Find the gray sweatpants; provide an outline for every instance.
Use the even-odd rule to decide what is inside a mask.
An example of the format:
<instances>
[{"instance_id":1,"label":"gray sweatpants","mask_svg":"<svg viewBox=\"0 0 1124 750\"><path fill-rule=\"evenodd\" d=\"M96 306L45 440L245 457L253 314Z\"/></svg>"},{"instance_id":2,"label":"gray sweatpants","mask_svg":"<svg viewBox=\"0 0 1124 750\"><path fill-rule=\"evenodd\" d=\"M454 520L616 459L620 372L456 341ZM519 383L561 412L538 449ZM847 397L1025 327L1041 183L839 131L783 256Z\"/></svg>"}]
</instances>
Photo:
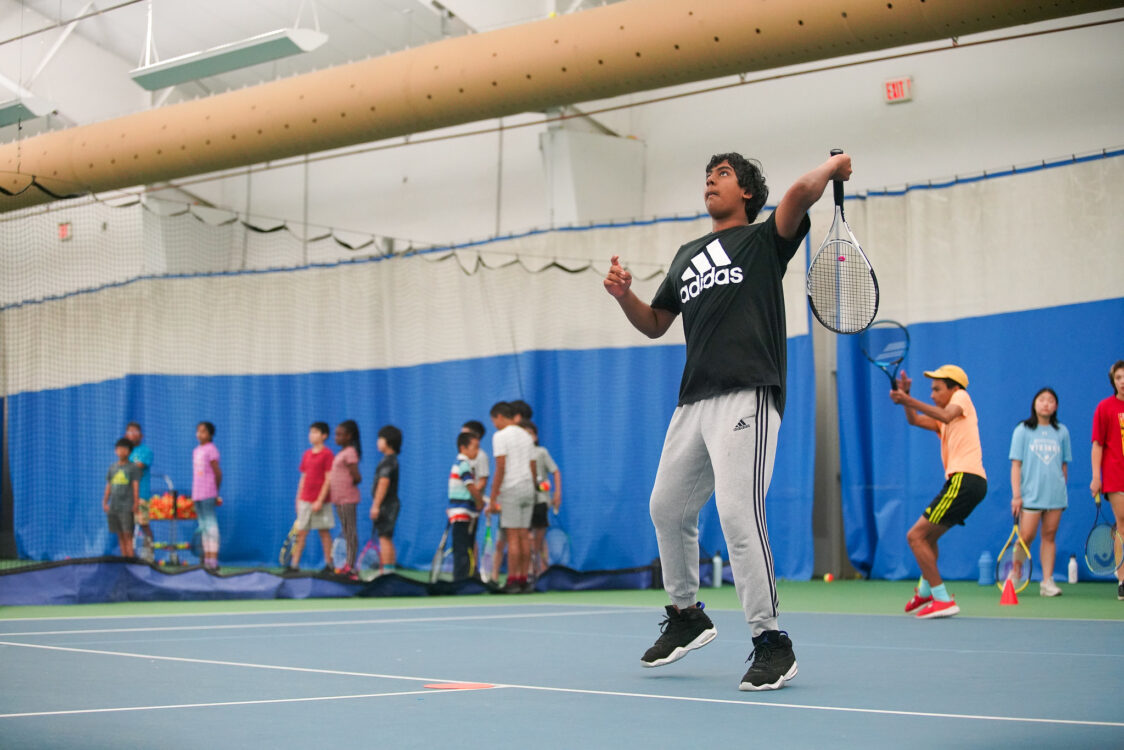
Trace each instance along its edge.
<instances>
[{"instance_id":1,"label":"gray sweatpants","mask_svg":"<svg viewBox=\"0 0 1124 750\"><path fill-rule=\"evenodd\" d=\"M762 387L735 391L676 408L667 432L650 502L650 511L657 536L664 586L673 604L683 609L696 603L699 589L698 517L702 507L714 493L737 592L753 635L777 628L777 598L773 565L765 514L765 499L774 465L776 441L781 421L769 389Z\"/></svg>"}]
</instances>

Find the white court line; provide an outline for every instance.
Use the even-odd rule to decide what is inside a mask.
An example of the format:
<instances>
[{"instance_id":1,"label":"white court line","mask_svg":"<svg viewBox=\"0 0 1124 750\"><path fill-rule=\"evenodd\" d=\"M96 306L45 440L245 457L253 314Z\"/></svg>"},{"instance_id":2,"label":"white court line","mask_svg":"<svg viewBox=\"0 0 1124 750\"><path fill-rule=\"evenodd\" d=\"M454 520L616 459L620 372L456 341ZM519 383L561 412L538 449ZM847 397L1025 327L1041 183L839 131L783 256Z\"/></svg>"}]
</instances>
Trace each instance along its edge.
<instances>
[{"instance_id":1,"label":"white court line","mask_svg":"<svg viewBox=\"0 0 1124 750\"><path fill-rule=\"evenodd\" d=\"M1084 726L1124 728L1124 722L1003 716L911 711L771 702L696 697L516 684L492 683L495 688L504 688L585 695L619 697L682 702L734 705L758 708L774 708L928 718ZM444 679L285 666L234 662L196 658L163 656L0 641L0 645L68 652L133 658L296 672L366 677L407 681L444 683L464 681L460 679ZM54 713L76 713L105 711L146 710L141 708L93 709Z\"/></svg>"},{"instance_id":2,"label":"white court line","mask_svg":"<svg viewBox=\"0 0 1124 750\"><path fill-rule=\"evenodd\" d=\"M429 689L408 691L295 698L234 701L182 704L101 708L0 714L0 719L51 716L162 710L192 708L219 707L346 700L419 695L429 695L460 692L464 690L474 690L480 688L452 688L439 690Z\"/></svg>"},{"instance_id":3,"label":"white court line","mask_svg":"<svg viewBox=\"0 0 1124 750\"><path fill-rule=\"evenodd\" d=\"M522 601L517 604L489 602L458 601L454 602L421 602L413 606L377 607L335 607L299 609L271 609L205 612L160 613L148 614L138 613L103 615L61 615L57 616L0 618L0 623L15 622L120 619L136 620L141 619L202 617L210 617L294 615L312 614L411 611L419 609L520 607L584 607L590 609L602 609L607 608L651 611L657 607L642 605L604 605L579 603L565 604L558 602L528 602ZM82 605L56 605L61 607Z\"/></svg>"},{"instance_id":4,"label":"white court line","mask_svg":"<svg viewBox=\"0 0 1124 750\"><path fill-rule=\"evenodd\" d=\"M207 625L187 625L146 627L55 630L49 631L0 632L0 637L24 636L92 634L183 631L227 630L314 627L349 625L390 625L410 623L441 622L462 622L469 621L566 617L630 613L635 610L616 609L612 610L535 613L521 613L486 615L459 615L424 617L306 621L283 623L268 622Z\"/></svg>"}]
</instances>

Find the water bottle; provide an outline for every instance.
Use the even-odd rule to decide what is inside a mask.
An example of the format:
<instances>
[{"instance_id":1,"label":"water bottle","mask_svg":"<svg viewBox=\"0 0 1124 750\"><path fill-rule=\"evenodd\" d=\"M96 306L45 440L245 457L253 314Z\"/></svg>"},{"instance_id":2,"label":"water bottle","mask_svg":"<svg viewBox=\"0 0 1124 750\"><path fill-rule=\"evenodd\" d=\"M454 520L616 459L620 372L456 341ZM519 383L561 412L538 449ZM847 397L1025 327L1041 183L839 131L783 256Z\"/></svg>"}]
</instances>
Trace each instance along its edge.
<instances>
[{"instance_id":1,"label":"water bottle","mask_svg":"<svg viewBox=\"0 0 1124 750\"><path fill-rule=\"evenodd\" d=\"M1078 583L1078 563L1075 555L1071 555L1068 564L1067 577L1068 583Z\"/></svg>"},{"instance_id":2,"label":"water bottle","mask_svg":"<svg viewBox=\"0 0 1124 750\"><path fill-rule=\"evenodd\" d=\"M995 564L994 559L989 551L985 550L981 554L978 561L979 571L979 578L978 582L980 586L989 586L995 584Z\"/></svg>"},{"instance_id":3,"label":"water bottle","mask_svg":"<svg viewBox=\"0 0 1124 750\"><path fill-rule=\"evenodd\" d=\"M720 554L716 552L712 560L712 588L721 588L723 581L723 560Z\"/></svg>"}]
</instances>

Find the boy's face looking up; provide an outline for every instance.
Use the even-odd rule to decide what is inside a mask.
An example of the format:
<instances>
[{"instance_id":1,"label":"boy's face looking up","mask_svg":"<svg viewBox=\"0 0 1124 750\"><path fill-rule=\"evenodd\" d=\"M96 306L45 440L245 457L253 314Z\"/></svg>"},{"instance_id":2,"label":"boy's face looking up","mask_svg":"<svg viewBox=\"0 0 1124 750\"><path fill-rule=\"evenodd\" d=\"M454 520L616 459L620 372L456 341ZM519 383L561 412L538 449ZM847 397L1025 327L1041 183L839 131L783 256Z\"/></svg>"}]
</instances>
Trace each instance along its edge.
<instances>
[{"instance_id":1,"label":"boy's face looking up","mask_svg":"<svg viewBox=\"0 0 1124 750\"><path fill-rule=\"evenodd\" d=\"M727 161L722 161L707 173L704 194L704 200L708 213L714 218L726 217L741 212L744 219L745 207L745 200L753 196L740 186L734 170Z\"/></svg>"},{"instance_id":2,"label":"boy's face looking up","mask_svg":"<svg viewBox=\"0 0 1124 750\"><path fill-rule=\"evenodd\" d=\"M123 463L128 461L128 458L130 454L130 449L124 446L115 446L115 453L117 457L119 462Z\"/></svg>"}]
</instances>

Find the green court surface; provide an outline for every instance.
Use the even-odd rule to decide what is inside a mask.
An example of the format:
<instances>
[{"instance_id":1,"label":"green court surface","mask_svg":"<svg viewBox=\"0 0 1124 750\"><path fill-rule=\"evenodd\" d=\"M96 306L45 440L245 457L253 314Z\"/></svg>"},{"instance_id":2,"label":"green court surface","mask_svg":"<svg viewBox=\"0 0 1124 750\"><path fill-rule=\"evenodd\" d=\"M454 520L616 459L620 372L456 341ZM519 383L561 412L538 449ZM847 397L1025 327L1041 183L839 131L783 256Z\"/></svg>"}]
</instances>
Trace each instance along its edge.
<instances>
[{"instance_id":1,"label":"green court surface","mask_svg":"<svg viewBox=\"0 0 1124 750\"><path fill-rule=\"evenodd\" d=\"M607 591L553 592L524 595L437 596L398 598L360 598L279 600L235 600L180 602L133 602L79 605L0 607L0 618L142 616L236 612L279 612L332 609L371 609L395 607L476 606L487 603L522 604L616 605L660 608L668 602L664 592L656 590L611 590ZM958 617L986 617L1109 620L1124 620L1124 602L1116 599L1116 587L1111 583L1060 584L1064 595L1050 599L1038 596L1038 583L1031 583L1019 597L1018 605L1000 605L1000 592L996 586L980 586L972 581L955 581L948 584L962 611ZM783 613L900 614L912 593L912 582L850 580L827 583L820 581L778 581L783 628ZM728 584L720 589L703 588L699 596L711 610L740 610L734 587Z\"/></svg>"}]
</instances>

